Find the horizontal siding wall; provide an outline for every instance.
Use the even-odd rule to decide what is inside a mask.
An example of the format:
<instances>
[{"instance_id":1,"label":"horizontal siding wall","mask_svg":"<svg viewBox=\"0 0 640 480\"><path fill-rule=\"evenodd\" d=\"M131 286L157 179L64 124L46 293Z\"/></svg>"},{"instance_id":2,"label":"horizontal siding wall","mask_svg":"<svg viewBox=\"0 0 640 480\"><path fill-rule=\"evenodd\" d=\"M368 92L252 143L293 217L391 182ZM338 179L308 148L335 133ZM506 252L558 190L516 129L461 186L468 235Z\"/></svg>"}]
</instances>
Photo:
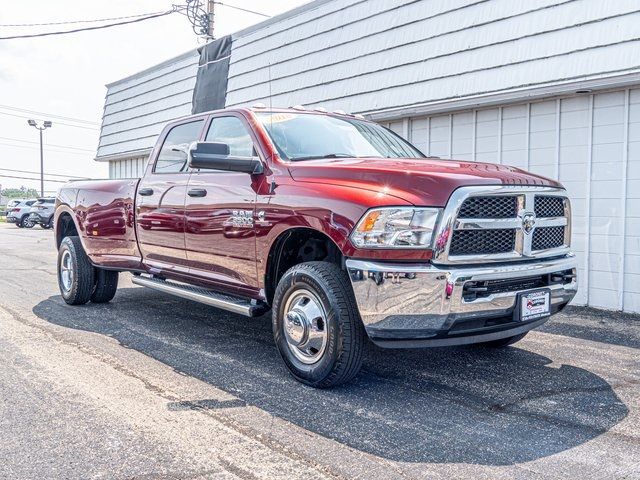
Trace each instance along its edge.
<instances>
[{"instance_id":1,"label":"horizontal siding wall","mask_svg":"<svg viewBox=\"0 0 640 480\"><path fill-rule=\"evenodd\" d=\"M139 157L135 158L112 161L109 162L109 178L115 179L126 178L139 178L143 176L148 158L146 157Z\"/></svg>"},{"instance_id":2,"label":"horizontal siding wall","mask_svg":"<svg viewBox=\"0 0 640 480\"><path fill-rule=\"evenodd\" d=\"M526 1L500 0L335 0L318 4L295 15L234 37L226 105L233 106L262 102L276 106L317 105L363 113L545 85L553 85L572 80L586 80L640 71L640 6L636 0L530 0Z\"/></svg>"},{"instance_id":3,"label":"horizontal siding wall","mask_svg":"<svg viewBox=\"0 0 640 480\"><path fill-rule=\"evenodd\" d=\"M409 139L426 154L449 158L509 164L561 181L567 189L572 202L573 214L572 242L579 259L579 292L574 303L608 309L640 312L640 88L462 112L393 122L386 125L401 135L407 130Z\"/></svg>"},{"instance_id":4,"label":"horizontal siding wall","mask_svg":"<svg viewBox=\"0 0 640 480\"><path fill-rule=\"evenodd\" d=\"M110 85L105 102L102 127L97 156L102 157L148 149L152 147L165 124L173 119L190 114L199 57L196 50L168 61L165 63Z\"/></svg>"}]
</instances>

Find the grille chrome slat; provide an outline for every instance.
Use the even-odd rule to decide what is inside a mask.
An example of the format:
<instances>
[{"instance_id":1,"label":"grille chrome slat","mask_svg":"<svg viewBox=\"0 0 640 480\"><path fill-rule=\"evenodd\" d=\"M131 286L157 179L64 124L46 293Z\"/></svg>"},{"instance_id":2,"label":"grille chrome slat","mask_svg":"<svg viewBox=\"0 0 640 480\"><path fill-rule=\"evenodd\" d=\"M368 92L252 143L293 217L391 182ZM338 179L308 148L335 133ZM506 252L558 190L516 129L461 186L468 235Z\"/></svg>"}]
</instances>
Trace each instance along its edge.
<instances>
[{"instance_id":1,"label":"grille chrome slat","mask_svg":"<svg viewBox=\"0 0 640 480\"><path fill-rule=\"evenodd\" d=\"M570 235L570 205L564 190L551 187L517 186L499 186L495 187L464 187L455 192L445 210L434 250L434 263L465 264L519 260L555 256L569 253Z\"/></svg>"}]
</instances>

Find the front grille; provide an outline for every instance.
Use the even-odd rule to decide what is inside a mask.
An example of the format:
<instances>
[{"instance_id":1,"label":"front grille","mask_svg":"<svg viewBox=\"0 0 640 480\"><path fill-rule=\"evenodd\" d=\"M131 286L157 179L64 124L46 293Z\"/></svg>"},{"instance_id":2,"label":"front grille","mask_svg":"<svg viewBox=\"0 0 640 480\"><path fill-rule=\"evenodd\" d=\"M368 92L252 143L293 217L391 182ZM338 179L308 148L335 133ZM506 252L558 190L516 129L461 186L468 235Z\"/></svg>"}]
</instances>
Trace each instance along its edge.
<instances>
[{"instance_id":1,"label":"front grille","mask_svg":"<svg viewBox=\"0 0 640 480\"><path fill-rule=\"evenodd\" d=\"M512 252L515 248L515 230L511 229L493 229L489 230L460 230L454 231L449 251L451 255L495 254Z\"/></svg>"},{"instance_id":2,"label":"front grille","mask_svg":"<svg viewBox=\"0 0 640 480\"><path fill-rule=\"evenodd\" d=\"M517 215L517 196L479 196L468 198L462 205L458 214L458 218L465 219L510 218L515 218Z\"/></svg>"},{"instance_id":3,"label":"front grille","mask_svg":"<svg viewBox=\"0 0 640 480\"><path fill-rule=\"evenodd\" d=\"M434 251L434 263L466 263L499 262L532 259L569 251L569 243L566 239L570 230L570 206L568 198L560 191L548 188L523 187L521 191L516 187L467 187L454 193L445 211L442 225Z\"/></svg>"},{"instance_id":4,"label":"front grille","mask_svg":"<svg viewBox=\"0 0 640 480\"><path fill-rule=\"evenodd\" d=\"M561 217L565 215L564 206L564 201L562 197L541 195L535 196L534 207L535 215L540 218L551 217Z\"/></svg>"},{"instance_id":5,"label":"front grille","mask_svg":"<svg viewBox=\"0 0 640 480\"><path fill-rule=\"evenodd\" d=\"M543 250L561 247L564 245L564 227L560 226L553 227L539 227L534 230L532 242L532 250Z\"/></svg>"}]
</instances>

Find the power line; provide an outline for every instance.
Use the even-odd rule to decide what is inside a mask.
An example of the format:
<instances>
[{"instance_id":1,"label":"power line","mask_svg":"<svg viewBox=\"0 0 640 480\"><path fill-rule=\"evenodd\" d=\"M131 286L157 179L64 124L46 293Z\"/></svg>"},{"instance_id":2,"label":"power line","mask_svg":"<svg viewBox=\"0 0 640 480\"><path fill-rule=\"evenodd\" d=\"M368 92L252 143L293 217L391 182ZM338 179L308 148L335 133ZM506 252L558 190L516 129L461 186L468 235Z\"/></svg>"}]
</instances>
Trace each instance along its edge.
<instances>
[{"instance_id":1,"label":"power line","mask_svg":"<svg viewBox=\"0 0 640 480\"><path fill-rule=\"evenodd\" d=\"M79 125L76 125L59 121L56 121L56 125L63 125L78 128L90 130L99 130L99 128L95 127ZM26 116L12 113L4 112L0 111L0 115L4 115L11 116L19 118L27 119L31 119L33 117L31 116Z\"/></svg>"},{"instance_id":2,"label":"power line","mask_svg":"<svg viewBox=\"0 0 640 480\"><path fill-rule=\"evenodd\" d=\"M15 179L30 180L39 182L41 178L33 178L17 176L6 175L2 175L3 178L10 178ZM60 183L67 183L67 181L63 180L52 180L46 179L43 181L47 182Z\"/></svg>"},{"instance_id":3,"label":"power line","mask_svg":"<svg viewBox=\"0 0 640 480\"><path fill-rule=\"evenodd\" d=\"M214 4L216 4L230 8L261 16L266 18L270 18L272 17L268 15L263 13L248 9L232 5L217 1L214 1Z\"/></svg>"},{"instance_id":4,"label":"power line","mask_svg":"<svg viewBox=\"0 0 640 480\"><path fill-rule=\"evenodd\" d=\"M43 26L63 25L67 24L90 23L94 23L106 21L120 20L147 16L151 15L155 15L163 12L152 12L148 13L138 14L126 16L113 17L97 19L81 20L64 21L54 22L34 23L12 24L0 24L0 27L20 27Z\"/></svg>"},{"instance_id":5,"label":"power line","mask_svg":"<svg viewBox=\"0 0 640 480\"><path fill-rule=\"evenodd\" d=\"M5 105L0 105L0 108L13 111L49 117L56 119L66 120L74 122L87 124L91 125L100 126L100 123L77 118L73 117L69 117L52 114L38 111L31 110Z\"/></svg>"},{"instance_id":6,"label":"power line","mask_svg":"<svg viewBox=\"0 0 640 480\"><path fill-rule=\"evenodd\" d=\"M71 151L67 151L51 149L47 148L46 151L53 153L62 153L67 155L71 154L72 155L78 155L86 157L88 153L77 152ZM27 145L16 145L5 143L0 142L0 146L19 148L35 150L39 149L38 147Z\"/></svg>"},{"instance_id":7,"label":"power line","mask_svg":"<svg viewBox=\"0 0 640 480\"><path fill-rule=\"evenodd\" d=\"M0 40L6 40L52 36L62 35L81 32L84 31L89 31L108 28L123 25L137 23L143 21L168 15L173 13L177 10L173 8L174 9L163 12L134 19L110 24L79 28L70 30L62 31L44 32L32 34L7 36L5 37L0 37Z\"/></svg>"},{"instance_id":8,"label":"power line","mask_svg":"<svg viewBox=\"0 0 640 480\"><path fill-rule=\"evenodd\" d=\"M96 150L69 146L46 143L45 146L50 147L55 147L60 148L69 149L93 153ZM31 144L39 145L39 142L25 140L7 137L0 136L0 139Z\"/></svg>"},{"instance_id":9,"label":"power line","mask_svg":"<svg viewBox=\"0 0 640 480\"><path fill-rule=\"evenodd\" d=\"M7 171L17 173L22 173L35 174L39 175L41 173L39 172L29 171L10 169L4 168L0 168L0 170L5 171ZM44 175L47 176L51 176L67 178L73 178L80 179L85 178L87 177L82 177L70 175L55 174L51 173L48 173Z\"/></svg>"},{"instance_id":10,"label":"power line","mask_svg":"<svg viewBox=\"0 0 640 480\"><path fill-rule=\"evenodd\" d=\"M193 32L197 35L202 35L209 36L211 27L210 23L211 21L209 13L202 5L202 0L185 0L186 5L173 5L174 9L179 13L186 16L191 24Z\"/></svg>"}]
</instances>

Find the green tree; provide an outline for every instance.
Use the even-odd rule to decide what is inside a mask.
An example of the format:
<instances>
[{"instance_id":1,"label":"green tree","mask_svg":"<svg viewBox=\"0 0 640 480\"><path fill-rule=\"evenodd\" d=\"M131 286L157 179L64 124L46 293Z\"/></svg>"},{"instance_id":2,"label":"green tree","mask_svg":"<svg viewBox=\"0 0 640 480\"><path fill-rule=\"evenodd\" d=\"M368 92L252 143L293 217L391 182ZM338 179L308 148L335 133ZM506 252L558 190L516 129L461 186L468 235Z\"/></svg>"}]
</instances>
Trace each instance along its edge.
<instances>
[{"instance_id":1,"label":"green tree","mask_svg":"<svg viewBox=\"0 0 640 480\"><path fill-rule=\"evenodd\" d=\"M40 196L36 189L23 187L19 188L8 188L2 189L1 194L2 197L10 199L17 198L31 198Z\"/></svg>"}]
</instances>

